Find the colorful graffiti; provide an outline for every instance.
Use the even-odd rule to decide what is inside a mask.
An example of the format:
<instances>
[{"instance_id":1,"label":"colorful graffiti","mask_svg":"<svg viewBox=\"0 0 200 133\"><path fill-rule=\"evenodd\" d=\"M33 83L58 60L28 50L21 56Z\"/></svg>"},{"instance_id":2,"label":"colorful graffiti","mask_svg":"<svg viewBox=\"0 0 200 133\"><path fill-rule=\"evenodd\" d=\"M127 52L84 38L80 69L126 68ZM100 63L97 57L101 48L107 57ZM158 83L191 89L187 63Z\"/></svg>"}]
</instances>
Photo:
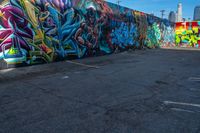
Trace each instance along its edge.
<instances>
[{"instance_id":1,"label":"colorful graffiti","mask_svg":"<svg viewBox=\"0 0 200 133\"><path fill-rule=\"evenodd\" d=\"M55 61L67 59L72 57L76 58L80 58L88 56L93 56L105 54L109 54L115 51L116 49L123 50L131 48L139 48L150 47L148 48L158 47L162 42L167 44L173 41L172 36L173 36L172 25L167 25L167 23L156 17L137 11L99 0L23 0L5 0L1 3L0 10L0 61L2 61L9 65L12 64L17 64L30 65L40 63L47 63ZM160 27L162 23L165 28Z\"/></svg>"},{"instance_id":2,"label":"colorful graffiti","mask_svg":"<svg viewBox=\"0 0 200 133\"><path fill-rule=\"evenodd\" d=\"M176 23L176 34L175 38L176 46L181 47L193 47L200 48L200 21L198 22L180 22Z\"/></svg>"}]
</instances>

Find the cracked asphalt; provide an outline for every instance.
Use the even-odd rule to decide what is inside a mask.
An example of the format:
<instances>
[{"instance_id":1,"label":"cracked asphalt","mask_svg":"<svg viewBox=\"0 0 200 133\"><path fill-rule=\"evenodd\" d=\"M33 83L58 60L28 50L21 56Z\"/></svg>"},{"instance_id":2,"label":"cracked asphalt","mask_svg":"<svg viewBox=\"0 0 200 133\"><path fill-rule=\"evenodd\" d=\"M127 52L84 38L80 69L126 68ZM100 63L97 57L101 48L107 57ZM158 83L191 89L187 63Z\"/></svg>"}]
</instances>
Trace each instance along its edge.
<instances>
[{"instance_id":1,"label":"cracked asphalt","mask_svg":"<svg viewBox=\"0 0 200 133\"><path fill-rule=\"evenodd\" d=\"M0 70L0 133L200 133L200 50L174 49L153 49L151 50L138 50L125 52L104 56L59 62L50 64L38 65L13 69Z\"/></svg>"}]
</instances>

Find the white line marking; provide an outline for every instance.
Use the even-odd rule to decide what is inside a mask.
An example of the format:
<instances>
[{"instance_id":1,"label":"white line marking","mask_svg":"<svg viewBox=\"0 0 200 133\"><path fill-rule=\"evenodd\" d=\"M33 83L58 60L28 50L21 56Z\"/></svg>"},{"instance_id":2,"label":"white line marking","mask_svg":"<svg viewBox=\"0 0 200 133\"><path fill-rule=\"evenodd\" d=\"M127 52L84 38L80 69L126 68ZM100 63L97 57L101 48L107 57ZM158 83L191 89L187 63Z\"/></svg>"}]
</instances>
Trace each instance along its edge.
<instances>
[{"instance_id":1,"label":"white line marking","mask_svg":"<svg viewBox=\"0 0 200 133\"><path fill-rule=\"evenodd\" d=\"M164 101L164 104L168 105L171 104L179 105L190 106L196 107L200 108L200 104L187 103L179 102L168 101Z\"/></svg>"},{"instance_id":2,"label":"white line marking","mask_svg":"<svg viewBox=\"0 0 200 133\"><path fill-rule=\"evenodd\" d=\"M200 81L200 77L190 77L189 80L192 81Z\"/></svg>"},{"instance_id":3,"label":"white line marking","mask_svg":"<svg viewBox=\"0 0 200 133\"><path fill-rule=\"evenodd\" d=\"M99 69L101 67L90 65L89 65L81 63L70 61L65 61L68 63L74 64L86 67Z\"/></svg>"},{"instance_id":4,"label":"white line marking","mask_svg":"<svg viewBox=\"0 0 200 133\"><path fill-rule=\"evenodd\" d=\"M62 79L68 79L69 77L70 76L66 76L62 77Z\"/></svg>"},{"instance_id":5,"label":"white line marking","mask_svg":"<svg viewBox=\"0 0 200 133\"><path fill-rule=\"evenodd\" d=\"M188 89L191 91L200 91L200 89L192 88Z\"/></svg>"},{"instance_id":6,"label":"white line marking","mask_svg":"<svg viewBox=\"0 0 200 133\"><path fill-rule=\"evenodd\" d=\"M178 111L191 113L196 113L194 111L182 109L180 108L171 108L171 110Z\"/></svg>"},{"instance_id":7,"label":"white line marking","mask_svg":"<svg viewBox=\"0 0 200 133\"><path fill-rule=\"evenodd\" d=\"M172 47L161 47L161 49L174 50L181 50L185 51L183 50L192 51L200 51L200 49L196 48L190 48L178 47L180 48Z\"/></svg>"},{"instance_id":8,"label":"white line marking","mask_svg":"<svg viewBox=\"0 0 200 133\"><path fill-rule=\"evenodd\" d=\"M0 75L2 72L2 74L15 70L15 68L8 68L10 69L6 69L0 70Z\"/></svg>"}]
</instances>

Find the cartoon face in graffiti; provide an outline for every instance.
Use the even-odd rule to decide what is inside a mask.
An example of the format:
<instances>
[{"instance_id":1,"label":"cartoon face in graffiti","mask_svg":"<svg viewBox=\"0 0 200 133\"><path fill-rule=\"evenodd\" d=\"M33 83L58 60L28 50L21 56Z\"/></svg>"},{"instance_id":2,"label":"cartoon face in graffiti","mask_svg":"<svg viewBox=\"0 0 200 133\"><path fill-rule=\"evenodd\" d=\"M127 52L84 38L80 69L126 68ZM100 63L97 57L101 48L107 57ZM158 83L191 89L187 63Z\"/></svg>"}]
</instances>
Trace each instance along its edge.
<instances>
[{"instance_id":1,"label":"cartoon face in graffiti","mask_svg":"<svg viewBox=\"0 0 200 133\"><path fill-rule=\"evenodd\" d=\"M92 17L92 20L88 19L90 20L85 22L87 23L82 23L80 27L77 31L75 35L75 38L79 45L80 44L82 46L84 46L90 49L92 49L96 47L97 46L98 32L98 27L94 25L95 23L94 24L94 20Z\"/></svg>"},{"instance_id":2,"label":"cartoon face in graffiti","mask_svg":"<svg viewBox=\"0 0 200 133\"><path fill-rule=\"evenodd\" d=\"M102 8L101 5L97 5L95 6L91 6L86 10L87 12L85 16L86 21L82 23L80 28L77 31L75 35L75 38L79 45L83 46L88 49L88 51L89 53L95 49L99 49L99 48L101 44L100 38L102 35L103 34L101 28L102 30L103 26L106 26L108 22L108 17L105 13L101 11L101 12L96 9L100 8L101 10L101 8L104 9L104 7ZM106 34L105 37L107 37ZM97 3L100 4L102 3ZM100 2L99 0L98 2ZM107 40L109 40L108 38Z\"/></svg>"}]
</instances>

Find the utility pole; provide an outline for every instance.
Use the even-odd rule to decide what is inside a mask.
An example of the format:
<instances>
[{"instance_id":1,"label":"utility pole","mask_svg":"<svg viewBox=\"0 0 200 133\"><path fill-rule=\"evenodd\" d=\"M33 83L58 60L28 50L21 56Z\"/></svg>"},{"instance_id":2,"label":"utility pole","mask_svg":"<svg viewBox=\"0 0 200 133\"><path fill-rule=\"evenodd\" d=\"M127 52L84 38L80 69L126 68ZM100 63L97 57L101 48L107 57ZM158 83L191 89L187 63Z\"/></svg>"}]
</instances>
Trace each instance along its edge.
<instances>
[{"instance_id":1,"label":"utility pole","mask_svg":"<svg viewBox=\"0 0 200 133\"><path fill-rule=\"evenodd\" d=\"M161 10L160 13L161 11L161 18L163 19L165 14L165 10Z\"/></svg>"},{"instance_id":2,"label":"utility pole","mask_svg":"<svg viewBox=\"0 0 200 133\"><path fill-rule=\"evenodd\" d=\"M117 0L117 3L118 7L121 1L119 0Z\"/></svg>"},{"instance_id":3,"label":"utility pole","mask_svg":"<svg viewBox=\"0 0 200 133\"><path fill-rule=\"evenodd\" d=\"M154 12L152 10L152 13L150 15L154 16Z\"/></svg>"},{"instance_id":4,"label":"utility pole","mask_svg":"<svg viewBox=\"0 0 200 133\"><path fill-rule=\"evenodd\" d=\"M119 0L117 0L118 10L120 14L120 7L119 6L121 5L118 5L122 2Z\"/></svg>"}]
</instances>

